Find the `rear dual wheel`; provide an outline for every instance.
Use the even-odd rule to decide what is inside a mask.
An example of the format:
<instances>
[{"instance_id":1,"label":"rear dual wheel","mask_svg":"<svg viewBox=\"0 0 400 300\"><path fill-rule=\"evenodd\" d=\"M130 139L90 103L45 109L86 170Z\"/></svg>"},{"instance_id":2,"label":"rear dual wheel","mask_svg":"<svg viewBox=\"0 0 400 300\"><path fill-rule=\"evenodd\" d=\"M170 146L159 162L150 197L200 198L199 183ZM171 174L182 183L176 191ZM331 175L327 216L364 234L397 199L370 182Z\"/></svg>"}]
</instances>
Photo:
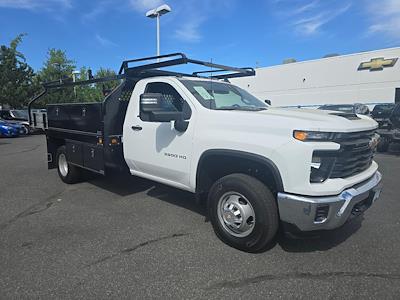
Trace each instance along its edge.
<instances>
[{"instance_id":1,"label":"rear dual wheel","mask_svg":"<svg viewBox=\"0 0 400 300\"><path fill-rule=\"evenodd\" d=\"M76 183L80 180L82 171L80 168L70 164L67 159L66 148L65 146L62 146L58 148L56 157L57 161L57 168L59 176L63 182L70 184Z\"/></svg>"},{"instance_id":2,"label":"rear dual wheel","mask_svg":"<svg viewBox=\"0 0 400 300\"><path fill-rule=\"evenodd\" d=\"M231 174L220 179L213 185L209 193L208 212L216 235L225 243L235 248L248 252L259 252L265 249L273 240L277 232L279 222L278 211L275 199L270 190L261 182L255 178L244 174Z\"/></svg>"}]
</instances>

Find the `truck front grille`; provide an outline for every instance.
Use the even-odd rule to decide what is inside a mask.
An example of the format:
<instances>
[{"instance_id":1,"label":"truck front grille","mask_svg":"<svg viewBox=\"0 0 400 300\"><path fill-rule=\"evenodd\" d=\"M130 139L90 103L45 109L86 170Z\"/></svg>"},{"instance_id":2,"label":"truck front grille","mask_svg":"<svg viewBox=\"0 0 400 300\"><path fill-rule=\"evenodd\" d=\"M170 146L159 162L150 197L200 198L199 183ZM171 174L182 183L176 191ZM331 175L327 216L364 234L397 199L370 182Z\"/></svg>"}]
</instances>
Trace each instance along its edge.
<instances>
[{"instance_id":1,"label":"truck front grille","mask_svg":"<svg viewBox=\"0 0 400 300\"><path fill-rule=\"evenodd\" d=\"M330 175L329 178L346 178L357 174L369 168L372 163L374 153L374 149L371 145L371 141L375 133L375 130L366 131L349 133L342 133L338 134L334 142L339 143L340 145L340 150L336 152L336 160Z\"/></svg>"}]
</instances>

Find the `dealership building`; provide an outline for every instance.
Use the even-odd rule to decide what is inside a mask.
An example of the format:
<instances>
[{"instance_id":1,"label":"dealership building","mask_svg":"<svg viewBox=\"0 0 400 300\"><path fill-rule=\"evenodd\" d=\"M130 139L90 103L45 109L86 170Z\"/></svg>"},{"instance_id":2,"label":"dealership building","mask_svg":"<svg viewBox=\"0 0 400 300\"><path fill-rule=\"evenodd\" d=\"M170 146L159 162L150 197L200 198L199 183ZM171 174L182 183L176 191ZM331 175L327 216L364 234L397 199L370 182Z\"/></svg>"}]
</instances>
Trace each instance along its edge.
<instances>
[{"instance_id":1,"label":"dealership building","mask_svg":"<svg viewBox=\"0 0 400 300\"><path fill-rule=\"evenodd\" d=\"M389 48L380 50L364 52L346 55L341 55L306 61L289 63L268 67L256 68L256 76L231 79L231 82L249 91L260 99L270 100L273 106L289 106L316 107L326 104L345 104L362 103L371 107L380 103L387 103L400 102L400 63L398 59L400 55L400 48Z\"/></svg>"}]
</instances>

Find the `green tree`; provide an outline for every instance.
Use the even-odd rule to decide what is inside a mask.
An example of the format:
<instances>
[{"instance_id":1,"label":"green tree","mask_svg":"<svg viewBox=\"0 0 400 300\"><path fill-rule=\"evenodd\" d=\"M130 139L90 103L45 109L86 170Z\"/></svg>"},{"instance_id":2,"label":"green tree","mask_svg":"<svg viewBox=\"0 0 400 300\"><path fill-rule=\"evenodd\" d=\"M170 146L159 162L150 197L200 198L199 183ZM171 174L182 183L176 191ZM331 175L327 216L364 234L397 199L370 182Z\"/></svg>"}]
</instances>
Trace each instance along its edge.
<instances>
[{"instance_id":1,"label":"green tree","mask_svg":"<svg viewBox=\"0 0 400 300\"><path fill-rule=\"evenodd\" d=\"M115 88L119 85L120 81L116 80L112 80L114 81L109 81L101 83L96 84L96 88L98 92L103 98L104 100L104 93L109 93ZM116 75L115 71L107 68L100 68L96 73L95 77L97 78L101 78L114 76Z\"/></svg>"},{"instance_id":2,"label":"green tree","mask_svg":"<svg viewBox=\"0 0 400 300\"><path fill-rule=\"evenodd\" d=\"M28 100L33 96L38 89L38 86L34 82L34 71L27 63L24 55L20 51L16 50L22 41L25 34L19 34L16 38L11 41L9 46L3 45L0 46L0 104L3 105L7 104L14 108L21 108L27 105Z\"/></svg>"},{"instance_id":3,"label":"green tree","mask_svg":"<svg viewBox=\"0 0 400 300\"><path fill-rule=\"evenodd\" d=\"M95 89L94 85L80 85L75 87L76 98L78 102L93 102L100 101ZM89 79L88 75L88 71L89 69L85 67L80 67L80 72L77 76L77 81L84 81Z\"/></svg>"},{"instance_id":4,"label":"green tree","mask_svg":"<svg viewBox=\"0 0 400 300\"><path fill-rule=\"evenodd\" d=\"M77 98L79 102L96 102L104 100L104 93L108 93L114 89L119 83L118 79L114 81L110 81L94 84L78 86L76 89ZM94 77L97 78L110 77L116 75L115 71L108 69L104 68L100 68L96 73ZM80 69L80 75L77 81L83 81L89 79L88 74L88 70L85 66Z\"/></svg>"},{"instance_id":5,"label":"green tree","mask_svg":"<svg viewBox=\"0 0 400 300\"><path fill-rule=\"evenodd\" d=\"M69 78L71 77L73 71L75 70L76 66L74 61L67 58L66 52L59 49L52 48L48 50L47 56L42 68L38 74L39 79L43 82L57 81L57 80Z\"/></svg>"},{"instance_id":6,"label":"green tree","mask_svg":"<svg viewBox=\"0 0 400 300\"><path fill-rule=\"evenodd\" d=\"M118 85L119 81L112 81L103 83L84 85L59 89L50 89L47 95L42 98L38 107L48 103L60 103L83 102L95 102L104 100L103 89L107 90L111 90ZM47 57L42 69L38 74L38 80L43 83L53 81L72 81L72 72L77 69L75 62L67 57L66 52L58 49L49 49ZM89 69L81 66L79 74L75 74L77 81L89 80ZM106 77L115 75L115 71L108 69L100 68L95 75L95 78Z\"/></svg>"},{"instance_id":7,"label":"green tree","mask_svg":"<svg viewBox=\"0 0 400 300\"><path fill-rule=\"evenodd\" d=\"M96 73L95 77L98 78L115 76L116 75L115 71L107 68L103 68L101 67ZM98 84L98 89L101 85L101 89L102 88L104 84L104 87L106 89L111 90L118 86L119 82L120 81L116 80L114 81L110 81Z\"/></svg>"},{"instance_id":8,"label":"green tree","mask_svg":"<svg viewBox=\"0 0 400 300\"><path fill-rule=\"evenodd\" d=\"M68 58L65 51L58 49L53 48L48 50L47 56L42 69L38 73L37 77L39 82L42 83L54 81L68 80L72 80L72 72L75 70L76 66L74 61ZM49 103L62 103L75 102L76 100L73 87L69 87L67 88L59 89L55 89L49 90L48 94L41 99L40 102L41 105Z\"/></svg>"}]
</instances>

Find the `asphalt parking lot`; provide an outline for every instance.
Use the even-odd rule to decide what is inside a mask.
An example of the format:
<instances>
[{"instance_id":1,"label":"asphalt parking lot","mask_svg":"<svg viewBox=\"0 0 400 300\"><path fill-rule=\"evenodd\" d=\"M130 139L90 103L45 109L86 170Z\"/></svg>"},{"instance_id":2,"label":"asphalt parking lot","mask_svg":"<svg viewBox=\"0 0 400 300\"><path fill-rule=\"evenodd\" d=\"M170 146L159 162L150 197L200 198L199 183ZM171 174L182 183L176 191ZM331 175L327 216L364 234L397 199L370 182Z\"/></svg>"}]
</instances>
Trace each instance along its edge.
<instances>
[{"instance_id":1,"label":"asphalt parking lot","mask_svg":"<svg viewBox=\"0 0 400 300\"><path fill-rule=\"evenodd\" d=\"M93 298L267 298L369 298L398 299L400 294L400 157L395 153L376 156L384 177L384 189L380 200L360 218L340 229L326 234L318 239L313 238L296 240L279 236L275 245L269 251L259 254L248 254L226 246L215 237L210 223L206 221L202 208L195 204L194 195L135 177L117 177L113 178L93 177L87 182L71 185L62 184L55 170L46 170L45 136L39 136L0 140L0 298Z\"/></svg>"}]
</instances>

